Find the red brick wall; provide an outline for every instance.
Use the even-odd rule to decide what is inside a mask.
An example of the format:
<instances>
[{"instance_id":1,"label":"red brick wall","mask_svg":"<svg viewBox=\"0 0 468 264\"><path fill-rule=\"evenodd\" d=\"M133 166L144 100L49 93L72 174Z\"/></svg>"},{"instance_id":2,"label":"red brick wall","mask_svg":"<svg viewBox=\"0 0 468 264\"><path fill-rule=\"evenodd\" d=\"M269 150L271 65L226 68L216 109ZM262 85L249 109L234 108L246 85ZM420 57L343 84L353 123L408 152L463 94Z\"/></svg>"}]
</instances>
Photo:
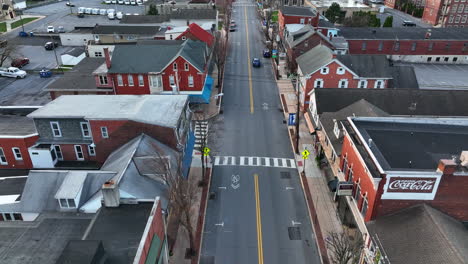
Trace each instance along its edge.
<instances>
[{"instance_id":1,"label":"red brick wall","mask_svg":"<svg viewBox=\"0 0 468 264\"><path fill-rule=\"evenodd\" d=\"M29 155L28 148L35 144L39 136L34 136L26 138L0 138L0 147L3 148L3 151L7 160L8 165L0 165L0 169L29 169L33 168L31 159ZM22 160L16 160L12 150L13 147L18 147L20 150L22 156Z\"/></svg>"},{"instance_id":2,"label":"red brick wall","mask_svg":"<svg viewBox=\"0 0 468 264\"><path fill-rule=\"evenodd\" d=\"M278 13L278 20L280 36L283 37L283 32L286 24L300 24L301 17L305 20L304 24L309 24L315 27L318 25L318 16L313 17L305 16L285 16L280 10ZM310 21L308 20L311 19Z\"/></svg>"},{"instance_id":3,"label":"red brick wall","mask_svg":"<svg viewBox=\"0 0 468 264\"><path fill-rule=\"evenodd\" d=\"M173 75L175 79L177 77L176 83L181 91L202 91L206 75L205 73L199 75L199 71L182 57L178 57L178 58L169 64L163 71L163 77L162 75L164 90L167 91L172 91L169 80L169 76ZM193 76L194 80L194 84L192 88L188 86L188 77L189 75ZM177 65L177 75L173 69L173 65L175 62ZM188 63L189 67L188 71L185 70L184 63Z\"/></svg>"},{"instance_id":4,"label":"red brick wall","mask_svg":"<svg viewBox=\"0 0 468 264\"><path fill-rule=\"evenodd\" d=\"M432 25L434 25L438 24L439 15L441 11L440 9L441 7L442 1L440 0L429 0L431 1L426 1L426 4L424 8L424 12L423 14L422 21L428 23Z\"/></svg>"},{"instance_id":5,"label":"red brick wall","mask_svg":"<svg viewBox=\"0 0 468 264\"><path fill-rule=\"evenodd\" d=\"M128 94L135 95L150 94L149 83L148 75L146 74L141 74L142 76L143 75L144 84L143 86L139 86L138 80L138 76L139 74L121 74L123 79L123 85L121 86L118 85L117 76L117 74L112 74L112 78L114 83L115 83L115 88L116 94ZM128 80L128 76L132 76L130 77L133 78L133 86L129 86Z\"/></svg>"},{"instance_id":6,"label":"red brick wall","mask_svg":"<svg viewBox=\"0 0 468 264\"><path fill-rule=\"evenodd\" d=\"M395 8L396 0L385 0L385 6L392 8Z\"/></svg>"},{"instance_id":7,"label":"red brick wall","mask_svg":"<svg viewBox=\"0 0 468 264\"><path fill-rule=\"evenodd\" d=\"M399 40L400 46L399 51L394 50L396 40L347 40L349 47L349 54L381 54L412 55L468 55L468 50L464 45L468 41L456 41L434 40L429 39L425 40ZM412 46L416 41L416 51L411 51ZM362 43L366 41L366 49L362 51ZM383 46L381 51L378 50L380 42L383 42ZM429 43L434 43L431 51L429 50ZM451 44L447 49L447 43Z\"/></svg>"},{"instance_id":8,"label":"red brick wall","mask_svg":"<svg viewBox=\"0 0 468 264\"><path fill-rule=\"evenodd\" d=\"M81 145L85 161L92 160L90 161L94 161L96 160L96 156L89 156L88 149L88 145L84 144L61 144L58 146L60 146L62 153L64 162L65 161L75 161L79 160L77 159L74 147L76 145Z\"/></svg>"},{"instance_id":9,"label":"red brick wall","mask_svg":"<svg viewBox=\"0 0 468 264\"><path fill-rule=\"evenodd\" d=\"M306 40L302 42L297 45L292 49L288 49L287 52L288 58L288 62L290 66L290 70L295 71L297 70L296 58L300 56L318 45L321 44L333 49L333 46L330 44L320 36L318 34L314 34Z\"/></svg>"},{"instance_id":10,"label":"red brick wall","mask_svg":"<svg viewBox=\"0 0 468 264\"><path fill-rule=\"evenodd\" d=\"M146 259L149 253L152 241L155 235L162 241L164 241L164 224L162 216L161 206L161 202L158 202L158 204L154 212L153 218L151 223L148 224L150 224L150 228L148 232L145 237L141 238L145 240L143 247L142 253L139 260L138 259L138 263L142 264L146 263Z\"/></svg>"}]
</instances>

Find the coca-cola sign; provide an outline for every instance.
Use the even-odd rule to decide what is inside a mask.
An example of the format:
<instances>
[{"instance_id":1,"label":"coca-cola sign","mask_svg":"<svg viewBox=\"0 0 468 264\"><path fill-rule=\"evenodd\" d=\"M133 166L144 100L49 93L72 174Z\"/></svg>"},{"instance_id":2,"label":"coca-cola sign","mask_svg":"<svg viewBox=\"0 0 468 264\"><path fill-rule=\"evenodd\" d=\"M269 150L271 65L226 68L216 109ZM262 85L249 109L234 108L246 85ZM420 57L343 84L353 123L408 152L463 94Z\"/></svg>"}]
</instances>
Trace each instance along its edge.
<instances>
[{"instance_id":1,"label":"coca-cola sign","mask_svg":"<svg viewBox=\"0 0 468 264\"><path fill-rule=\"evenodd\" d=\"M423 193L432 193L433 190L436 183L437 178L419 178L397 177L391 177L389 183L387 192L392 192Z\"/></svg>"}]
</instances>

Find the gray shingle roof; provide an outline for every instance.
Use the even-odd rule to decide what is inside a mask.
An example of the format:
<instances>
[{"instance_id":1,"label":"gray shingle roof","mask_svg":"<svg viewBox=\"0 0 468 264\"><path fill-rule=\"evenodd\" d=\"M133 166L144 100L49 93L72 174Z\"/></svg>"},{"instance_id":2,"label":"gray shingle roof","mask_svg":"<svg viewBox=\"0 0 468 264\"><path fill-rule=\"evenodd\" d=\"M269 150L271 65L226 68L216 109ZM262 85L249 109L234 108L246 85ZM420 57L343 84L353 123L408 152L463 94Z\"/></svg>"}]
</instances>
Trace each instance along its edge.
<instances>
[{"instance_id":1,"label":"gray shingle roof","mask_svg":"<svg viewBox=\"0 0 468 264\"><path fill-rule=\"evenodd\" d=\"M411 66L394 66L392 67L391 68L391 72L393 79L389 81L391 82L389 84L389 88L409 88L418 89L419 85L417 79L414 68Z\"/></svg>"},{"instance_id":2,"label":"gray shingle roof","mask_svg":"<svg viewBox=\"0 0 468 264\"><path fill-rule=\"evenodd\" d=\"M163 14L155 16L151 15L135 16L124 16L120 22L120 24L157 24L166 22L172 19L198 19L211 20L215 20L217 15L217 11L211 8L207 9L180 9L170 14Z\"/></svg>"},{"instance_id":3,"label":"gray shingle roof","mask_svg":"<svg viewBox=\"0 0 468 264\"><path fill-rule=\"evenodd\" d=\"M379 241L383 246L385 252L391 264L404 264L408 263L417 264L441 264L439 263L453 264L468 263L468 230L464 227L462 223L447 215L425 204L421 204L404 209L392 214L380 217L373 221L366 224L370 233L374 240L377 235Z\"/></svg>"},{"instance_id":4,"label":"gray shingle roof","mask_svg":"<svg viewBox=\"0 0 468 264\"><path fill-rule=\"evenodd\" d=\"M96 34L122 34L145 35L156 35L160 32L160 27L158 26L140 26L120 25L96 25L91 33Z\"/></svg>"},{"instance_id":5,"label":"gray shingle roof","mask_svg":"<svg viewBox=\"0 0 468 264\"><path fill-rule=\"evenodd\" d=\"M68 55L72 56L77 57L81 55L85 52L85 48L83 47L75 47L70 50L64 53L63 55L67 54Z\"/></svg>"},{"instance_id":6,"label":"gray shingle roof","mask_svg":"<svg viewBox=\"0 0 468 264\"><path fill-rule=\"evenodd\" d=\"M303 7L287 6L283 6L279 8L282 14L290 16L308 16L312 17L316 16L316 10L310 7Z\"/></svg>"},{"instance_id":7,"label":"gray shingle roof","mask_svg":"<svg viewBox=\"0 0 468 264\"><path fill-rule=\"evenodd\" d=\"M17 136L23 136L37 133L34 124L33 120L25 116L17 115L0 115L0 135L6 136L10 135Z\"/></svg>"},{"instance_id":8,"label":"gray shingle roof","mask_svg":"<svg viewBox=\"0 0 468 264\"><path fill-rule=\"evenodd\" d=\"M291 48L296 46L303 41L307 39L311 36L315 34L315 31L312 26L308 25L305 25L304 27L297 31L288 33L286 40L288 44Z\"/></svg>"},{"instance_id":9,"label":"gray shingle roof","mask_svg":"<svg viewBox=\"0 0 468 264\"><path fill-rule=\"evenodd\" d=\"M359 76L362 77L373 78L371 77L382 78L392 78L391 69L390 71L389 62L385 55L353 55L347 54L345 55L337 55L337 59L347 67Z\"/></svg>"},{"instance_id":10,"label":"gray shingle roof","mask_svg":"<svg viewBox=\"0 0 468 264\"><path fill-rule=\"evenodd\" d=\"M331 49L324 45L317 45L317 46L300 56L296 59L298 66L301 70L304 75L307 75L314 72L333 60L333 54Z\"/></svg>"},{"instance_id":11,"label":"gray shingle roof","mask_svg":"<svg viewBox=\"0 0 468 264\"><path fill-rule=\"evenodd\" d=\"M429 30L425 28L409 27L376 28L356 27L347 27L345 28L340 28L340 35L344 36L347 39L388 39L411 40L416 40L425 39L426 33ZM464 40L468 39L468 28L431 28L431 35L430 39L443 40Z\"/></svg>"}]
</instances>

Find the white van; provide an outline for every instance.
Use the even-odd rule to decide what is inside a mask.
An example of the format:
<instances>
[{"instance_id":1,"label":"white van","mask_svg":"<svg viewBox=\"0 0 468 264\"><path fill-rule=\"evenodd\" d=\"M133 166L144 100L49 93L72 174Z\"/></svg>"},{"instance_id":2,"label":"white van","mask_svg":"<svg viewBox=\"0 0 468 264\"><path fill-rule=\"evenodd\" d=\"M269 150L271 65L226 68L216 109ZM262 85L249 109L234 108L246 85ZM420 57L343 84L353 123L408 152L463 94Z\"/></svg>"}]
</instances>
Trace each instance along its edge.
<instances>
[{"instance_id":1,"label":"white van","mask_svg":"<svg viewBox=\"0 0 468 264\"><path fill-rule=\"evenodd\" d=\"M99 15L99 9L97 8L93 8L92 10L92 14L95 15Z\"/></svg>"},{"instance_id":2,"label":"white van","mask_svg":"<svg viewBox=\"0 0 468 264\"><path fill-rule=\"evenodd\" d=\"M100 10L99 14L101 15L105 15L103 16L107 15L107 9L100 9Z\"/></svg>"},{"instance_id":3,"label":"white van","mask_svg":"<svg viewBox=\"0 0 468 264\"><path fill-rule=\"evenodd\" d=\"M115 13L108 13L108 18L111 20L115 19Z\"/></svg>"},{"instance_id":4,"label":"white van","mask_svg":"<svg viewBox=\"0 0 468 264\"><path fill-rule=\"evenodd\" d=\"M92 14L92 8L86 8L85 11L86 14Z\"/></svg>"},{"instance_id":5,"label":"white van","mask_svg":"<svg viewBox=\"0 0 468 264\"><path fill-rule=\"evenodd\" d=\"M85 13L85 9L87 8L83 7L79 7L78 10L78 14L82 14Z\"/></svg>"},{"instance_id":6,"label":"white van","mask_svg":"<svg viewBox=\"0 0 468 264\"><path fill-rule=\"evenodd\" d=\"M115 10L113 9L107 9L107 14L113 13L114 14L115 14Z\"/></svg>"},{"instance_id":7,"label":"white van","mask_svg":"<svg viewBox=\"0 0 468 264\"><path fill-rule=\"evenodd\" d=\"M117 12L116 14L116 18L120 20L121 18L122 20L123 14L122 12L121 12Z\"/></svg>"}]
</instances>

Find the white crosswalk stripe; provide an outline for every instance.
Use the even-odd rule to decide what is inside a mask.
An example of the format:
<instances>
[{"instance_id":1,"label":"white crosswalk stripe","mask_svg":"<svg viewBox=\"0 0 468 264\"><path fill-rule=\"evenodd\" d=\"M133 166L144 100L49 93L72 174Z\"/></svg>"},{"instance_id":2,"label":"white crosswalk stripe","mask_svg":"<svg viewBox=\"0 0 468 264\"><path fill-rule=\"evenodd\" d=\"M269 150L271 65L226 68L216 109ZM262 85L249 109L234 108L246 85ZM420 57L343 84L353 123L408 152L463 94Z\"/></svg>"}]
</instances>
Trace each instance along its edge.
<instances>
[{"instance_id":1,"label":"white crosswalk stripe","mask_svg":"<svg viewBox=\"0 0 468 264\"><path fill-rule=\"evenodd\" d=\"M290 168L296 168L295 160L293 159L282 158L262 157L257 157L249 156L251 157L243 156L238 157L230 156L214 156L214 166L248 166L267 167ZM273 162L270 161L273 160Z\"/></svg>"},{"instance_id":2,"label":"white crosswalk stripe","mask_svg":"<svg viewBox=\"0 0 468 264\"><path fill-rule=\"evenodd\" d=\"M205 141L207 141L207 137L206 136L208 132L208 122L206 121L196 121L195 125L195 129L194 134L195 132L195 148L199 149L202 146L203 142L203 138L205 138ZM205 146L206 144L207 142L205 142Z\"/></svg>"}]
</instances>

